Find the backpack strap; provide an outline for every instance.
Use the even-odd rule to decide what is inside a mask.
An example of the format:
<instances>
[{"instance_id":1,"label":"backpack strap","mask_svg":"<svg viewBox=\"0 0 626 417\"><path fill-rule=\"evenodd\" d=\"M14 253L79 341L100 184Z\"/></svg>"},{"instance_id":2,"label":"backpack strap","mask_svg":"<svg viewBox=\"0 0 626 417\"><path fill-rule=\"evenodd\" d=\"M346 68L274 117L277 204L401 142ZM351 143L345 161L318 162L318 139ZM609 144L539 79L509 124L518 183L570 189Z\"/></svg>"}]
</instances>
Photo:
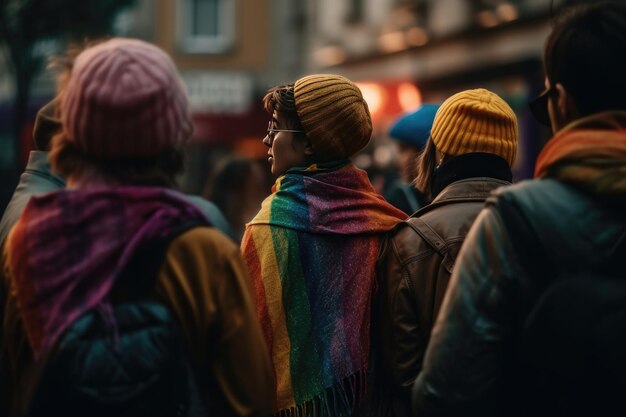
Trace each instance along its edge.
<instances>
[{"instance_id":1,"label":"backpack strap","mask_svg":"<svg viewBox=\"0 0 626 417\"><path fill-rule=\"evenodd\" d=\"M166 306L161 303L150 300L151 293L158 280L158 273L163 264L166 252L171 242L194 227L211 226L205 221L196 220L182 225L163 238L150 242L138 249L134 256L118 278L111 292L110 297L117 314L134 315L135 320L139 311L155 323L163 319L162 311L166 310L171 314ZM36 380L32 384L32 391L28 391L28 400L19 405L22 414L34 416L47 415L49 410L47 406L51 403L55 404L56 399L48 394L50 382L49 377L60 372L55 366L57 361L71 362L73 355L64 354L61 345L68 335L67 333L54 348L47 352L43 359L33 365ZM185 374L186 386L181 388L176 395L181 397L178 411L182 415L205 415L204 408L194 375L194 371L186 357L176 370ZM71 342L73 347L85 342L83 338L92 336L90 332L100 332L97 321L88 322L84 320L89 318L87 313L81 320L88 324L73 333L74 340ZM182 346L185 343L183 333L179 334ZM132 310L127 306L133 306ZM177 324L177 330L181 330Z\"/></svg>"},{"instance_id":2,"label":"backpack strap","mask_svg":"<svg viewBox=\"0 0 626 417\"><path fill-rule=\"evenodd\" d=\"M404 222L410 227L437 253L443 258L442 265L451 273L455 260L454 255L450 253L449 247L444 240L429 224L419 217L414 217Z\"/></svg>"},{"instance_id":3,"label":"backpack strap","mask_svg":"<svg viewBox=\"0 0 626 417\"><path fill-rule=\"evenodd\" d=\"M167 236L162 239L151 242L138 250L116 281L113 291L111 293L113 299L118 302L123 301L130 301L144 298L150 294L155 286L158 278L158 273L164 261L167 250L172 241L191 229L201 226L211 226L204 221L192 221L182 225L174 230Z\"/></svg>"}]
</instances>

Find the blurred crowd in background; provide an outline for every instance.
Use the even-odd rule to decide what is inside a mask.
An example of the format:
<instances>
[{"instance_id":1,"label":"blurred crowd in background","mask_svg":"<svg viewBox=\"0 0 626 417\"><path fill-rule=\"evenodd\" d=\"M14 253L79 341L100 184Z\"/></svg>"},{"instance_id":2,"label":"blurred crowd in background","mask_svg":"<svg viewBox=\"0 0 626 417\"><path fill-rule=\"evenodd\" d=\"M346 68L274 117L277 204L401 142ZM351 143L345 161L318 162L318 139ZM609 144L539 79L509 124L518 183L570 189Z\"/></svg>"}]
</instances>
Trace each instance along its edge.
<instances>
[{"instance_id":1,"label":"blurred crowd in background","mask_svg":"<svg viewBox=\"0 0 626 417\"><path fill-rule=\"evenodd\" d=\"M47 68L48 58L86 40L110 36L136 37L157 44L172 56L190 93L195 132L186 159L186 171L178 183L184 192L208 197L222 209L238 236L270 191L273 182L267 161L267 149L262 143L268 118L262 107L261 99L270 86L293 81L303 74L331 72L344 75L358 83L371 110L375 132L369 146L353 159L357 165L367 171L374 186L385 196L399 176L398 163L401 153L397 144L390 140L388 130L400 115L418 109L422 104L439 102L458 91L479 86L488 88L503 97L517 114L520 124L520 148L513 169L514 181L531 177L535 158L547 133L531 118L526 103L543 89L541 52L554 10L561 6L580 2L559 0L313 0L295 2L287 0L96 0L84 1L0 1L0 169L3 180L0 186L0 206L5 207L33 147L32 130L35 112L54 95L55 70Z\"/></svg>"}]
</instances>

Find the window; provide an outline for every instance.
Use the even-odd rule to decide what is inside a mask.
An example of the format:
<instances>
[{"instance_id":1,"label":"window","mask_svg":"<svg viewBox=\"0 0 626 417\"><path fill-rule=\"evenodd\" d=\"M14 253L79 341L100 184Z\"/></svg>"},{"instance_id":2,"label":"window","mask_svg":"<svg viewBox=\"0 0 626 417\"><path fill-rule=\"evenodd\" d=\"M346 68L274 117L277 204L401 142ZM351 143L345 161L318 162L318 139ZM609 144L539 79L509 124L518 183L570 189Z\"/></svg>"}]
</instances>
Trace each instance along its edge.
<instances>
[{"instance_id":1,"label":"window","mask_svg":"<svg viewBox=\"0 0 626 417\"><path fill-rule=\"evenodd\" d=\"M235 24L235 0L179 0L179 7L178 32L179 46L184 52L193 53L200 53L217 54L225 52L231 48L234 42Z\"/></svg>"}]
</instances>

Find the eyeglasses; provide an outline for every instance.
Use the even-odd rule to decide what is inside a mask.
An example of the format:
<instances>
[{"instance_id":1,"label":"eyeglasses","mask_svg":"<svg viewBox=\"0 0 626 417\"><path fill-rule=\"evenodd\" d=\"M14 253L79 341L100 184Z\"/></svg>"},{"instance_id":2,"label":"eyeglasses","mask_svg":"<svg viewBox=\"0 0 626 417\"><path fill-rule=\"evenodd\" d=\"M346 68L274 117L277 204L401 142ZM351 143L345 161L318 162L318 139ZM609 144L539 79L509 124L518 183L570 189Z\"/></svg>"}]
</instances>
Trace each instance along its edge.
<instances>
[{"instance_id":1,"label":"eyeglasses","mask_svg":"<svg viewBox=\"0 0 626 417\"><path fill-rule=\"evenodd\" d=\"M272 127L272 121L270 121L268 125L267 134L268 137L272 140L273 140L276 132L282 132L301 133L305 133L305 132L301 130L281 129L277 129Z\"/></svg>"},{"instance_id":2,"label":"eyeglasses","mask_svg":"<svg viewBox=\"0 0 626 417\"><path fill-rule=\"evenodd\" d=\"M551 124L550 117L548 109L548 102L550 95L556 91L556 88L550 87L544 91L536 98L532 100L528 103L529 107L534 118L540 123L550 128Z\"/></svg>"}]
</instances>

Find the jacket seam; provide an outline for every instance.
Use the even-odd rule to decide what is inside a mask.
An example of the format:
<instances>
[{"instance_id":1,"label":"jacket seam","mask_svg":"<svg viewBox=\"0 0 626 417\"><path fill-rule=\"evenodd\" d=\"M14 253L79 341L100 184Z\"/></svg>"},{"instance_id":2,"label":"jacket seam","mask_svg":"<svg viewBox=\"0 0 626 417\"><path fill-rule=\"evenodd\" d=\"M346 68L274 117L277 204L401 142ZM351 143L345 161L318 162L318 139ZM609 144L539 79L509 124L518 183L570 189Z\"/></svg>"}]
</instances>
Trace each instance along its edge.
<instances>
[{"instance_id":1,"label":"jacket seam","mask_svg":"<svg viewBox=\"0 0 626 417\"><path fill-rule=\"evenodd\" d=\"M407 267L408 265L417 261L431 256L432 254L437 253L434 249L430 247L427 243L427 248L419 252L419 253L406 258L403 258L398 255L398 259L403 267ZM425 241L421 237L420 235L420 240Z\"/></svg>"},{"instance_id":2,"label":"jacket seam","mask_svg":"<svg viewBox=\"0 0 626 417\"><path fill-rule=\"evenodd\" d=\"M497 188L512 184L510 182L487 177L476 177L457 181L450 184L447 188L459 184L468 183L470 182L480 184L483 186L481 190L452 197L444 197L438 200L436 199L429 205L424 207L411 215L410 218L419 217L439 207L452 204L467 202L474 202L479 203L479 200L486 201ZM487 185L493 185L493 188L487 187ZM414 215L418 213L420 214L418 216Z\"/></svg>"},{"instance_id":3,"label":"jacket seam","mask_svg":"<svg viewBox=\"0 0 626 417\"><path fill-rule=\"evenodd\" d=\"M428 257L435 253L438 254L439 252L426 243L428 247L425 250L421 251L417 254L404 258L400 256L395 247L395 242L394 244L394 248L396 251L396 257L400 263L403 267L407 267L408 265L420 260ZM466 239L463 237L455 237L453 238L447 239L443 242L445 243L443 249L449 249L454 243L462 242ZM420 239L425 242L423 238L420 235Z\"/></svg>"},{"instance_id":4,"label":"jacket seam","mask_svg":"<svg viewBox=\"0 0 626 417\"><path fill-rule=\"evenodd\" d=\"M392 249L394 253L394 257L398 260L400 265L402 269L402 279L411 290L413 289L410 278L410 274L406 264L400 255L396 244L395 239L391 239ZM398 285L398 289L395 291L394 298L394 306L395 302L400 287Z\"/></svg>"}]
</instances>

